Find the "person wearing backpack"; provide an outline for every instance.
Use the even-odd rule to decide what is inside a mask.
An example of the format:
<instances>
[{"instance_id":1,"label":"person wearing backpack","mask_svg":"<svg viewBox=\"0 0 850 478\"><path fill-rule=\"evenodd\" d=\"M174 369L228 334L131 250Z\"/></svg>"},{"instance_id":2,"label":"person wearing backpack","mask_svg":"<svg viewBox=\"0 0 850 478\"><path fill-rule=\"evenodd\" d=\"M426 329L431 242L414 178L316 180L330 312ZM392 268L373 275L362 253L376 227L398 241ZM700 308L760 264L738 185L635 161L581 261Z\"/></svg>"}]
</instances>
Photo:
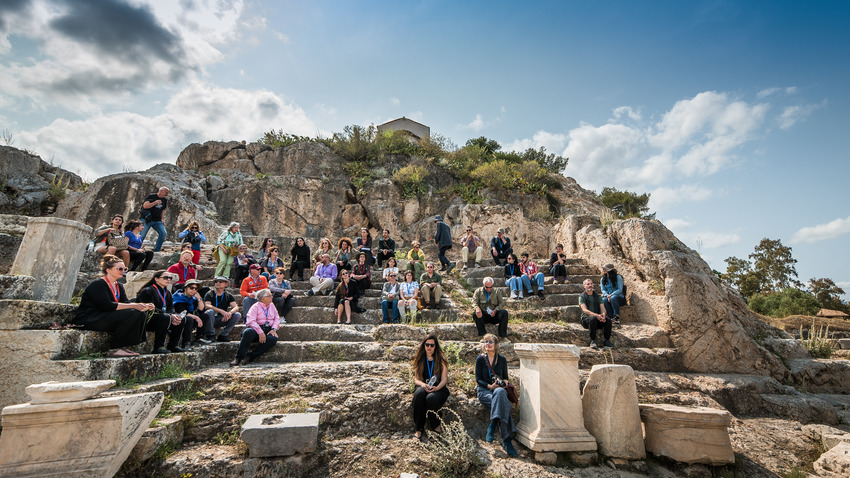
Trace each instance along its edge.
<instances>
[{"instance_id":1,"label":"person wearing backpack","mask_svg":"<svg viewBox=\"0 0 850 478\"><path fill-rule=\"evenodd\" d=\"M615 325L620 325L619 311L620 307L626 303L624 282L622 276L617 273L614 265L609 263L603 266L603 275L600 281L600 285L602 293L603 301L607 314Z\"/></svg>"},{"instance_id":2,"label":"person wearing backpack","mask_svg":"<svg viewBox=\"0 0 850 478\"><path fill-rule=\"evenodd\" d=\"M582 326L589 330L590 336L590 348L598 348L597 335L597 330L601 327L603 330L603 347L608 348L613 348L610 339L612 331L612 321L607 319L606 315L603 311L603 298L598 292L594 291L594 285L592 279L586 279L583 283L584 290L579 299L579 304L582 311L581 322Z\"/></svg>"}]
</instances>

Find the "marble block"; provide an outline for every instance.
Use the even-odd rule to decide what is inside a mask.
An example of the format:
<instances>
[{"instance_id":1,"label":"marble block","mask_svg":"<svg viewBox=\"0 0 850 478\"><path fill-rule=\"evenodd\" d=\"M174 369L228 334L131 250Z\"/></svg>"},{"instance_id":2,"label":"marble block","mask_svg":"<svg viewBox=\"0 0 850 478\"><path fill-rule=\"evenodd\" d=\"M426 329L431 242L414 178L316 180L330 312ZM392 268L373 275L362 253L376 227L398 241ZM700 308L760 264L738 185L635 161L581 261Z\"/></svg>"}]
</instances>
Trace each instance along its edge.
<instances>
[{"instance_id":1,"label":"marble block","mask_svg":"<svg viewBox=\"0 0 850 478\"><path fill-rule=\"evenodd\" d=\"M54 476L89 478L94 477L111 477L115 475L160 409L164 396L162 391L70 402L15 405L2 409L2 434L0 438L0 476L31 477Z\"/></svg>"},{"instance_id":2,"label":"marble block","mask_svg":"<svg viewBox=\"0 0 850 478\"><path fill-rule=\"evenodd\" d=\"M634 460L645 458L645 451L638 399L633 368L627 365L594 365L583 390L582 401L584 424L590 434L596 438L600 453L606 456Z\"/></svg>"},{"instance_id":3,"label":"marble block","mask_svg":"<svg viewBox=\"0 0 850 478\"><path fill-rule=\"evenodd\" d=\"M731 415L728 411L701 407L687 407L660 404L656 405L640 404L641 418L644 424L646 451L659 456L666 456L679 462L718 465L734 463L735 459L728 431L728 427L731 421Z\"/></svg>"},{"instance_id":4,"label":"marble block","mask_svg":"<svg viewBox=\"0 0 850 478\"><path fill-rule=\"evenodd\" d=\"M596 440L584 428L578 373L579 347L574 345L552 344L515 344L514 351L520 359L520 417L517 429L517 439L531 450L538 452L591 451L597 450Z\"/></svg>"},{"instance_id":5,"label":"marble block","mask_svg":"<svg viewBox=\"0 0 850 478\"><path fill-rule=\"evenodd\" d=\"M297 453L305 453L315 451L318 437L319 413L298 413L295 414L251 415L242 426L240 438L248 444L249 456L258 457L288 456Z\"/></svg>"},{"instance_id":6,"label":"marble block","mask_svg":"<svg viewBox=\"0 0 850 478\"><path fill-rule=\"evenodd\" d=\"M68 303L71 299L85 251L92 232L92 228L79 222L55 217L31 217L28 221L25 235L18 250L15 260L10 271L10 275L24 275L38 278L32 286L32 296L34 300Z\"/></svg>"},{"instance_id":7,"label":"marble block","mask_svg":"<svg viewBox=\"0 0 850 478\"><path fill-rule=\"evenodd\" d=\"M30 398L29 404L56 403L78 401L84 400L92 397L114 386L116 380L99 380L95 381L65 382L52 381L35 384L26 387L25 391Z\"/></svg>"}]
</instances>

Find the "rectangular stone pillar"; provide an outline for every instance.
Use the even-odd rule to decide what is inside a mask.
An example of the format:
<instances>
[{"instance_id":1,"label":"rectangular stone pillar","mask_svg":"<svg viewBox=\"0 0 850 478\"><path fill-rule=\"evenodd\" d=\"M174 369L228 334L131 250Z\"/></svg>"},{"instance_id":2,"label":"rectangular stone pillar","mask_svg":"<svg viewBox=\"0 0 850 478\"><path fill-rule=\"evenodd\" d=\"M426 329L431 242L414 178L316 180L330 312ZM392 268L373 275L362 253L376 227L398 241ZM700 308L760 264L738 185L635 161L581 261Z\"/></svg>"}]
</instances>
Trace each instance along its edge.
<instances>
[{"instance_id":1,"label":"rectangular stone pillar","mask_svg":"<svg viewBox=\"0 0 850 478\"><path fill-rule=\"evenodd\" d=\"M66 303L70 301L86 248L90 240L92 228L79 222L66 219L50 217L33 217L28 220L27 229L10 272L11 275L34 276L33 295L34 300Z\"/></svg>"},{"instance_id":2,"label":"rectangular stone pillar","mask_svg":"<svg viewBox=\"0 0 850 478\"><path fill-rule=\"evenodd\" d=\"M517 439L530 449L538 452L594 451L598 448L595 438L588 433L584 426L578 369L579 347L573 345L551 344L515 344L514 349L521 362L520 367L520 419L517 428Z\"/></svg>"}]
</instances>

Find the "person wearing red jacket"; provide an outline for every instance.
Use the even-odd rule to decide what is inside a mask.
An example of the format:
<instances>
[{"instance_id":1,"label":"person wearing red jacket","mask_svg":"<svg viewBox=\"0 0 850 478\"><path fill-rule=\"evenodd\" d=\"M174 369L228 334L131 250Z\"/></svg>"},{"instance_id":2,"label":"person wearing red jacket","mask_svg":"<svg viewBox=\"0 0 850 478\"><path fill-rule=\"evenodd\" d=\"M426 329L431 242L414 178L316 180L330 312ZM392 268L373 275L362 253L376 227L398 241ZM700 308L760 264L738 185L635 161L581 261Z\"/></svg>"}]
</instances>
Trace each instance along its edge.
<instances>
[{"instance_id":1,"label":"person wearing red jacket","mask_svg":"<svg viewBox=\"0 0 850 478\"><path fill-rule=\"evenodd\" d=\"M252 264L249 268L249 276L242 280L240 290L240 294L243 298L242 306L243 312L243 316L247 316L247 313L253 304L257 303L257 292L268 287L268 282L266 278L261 275L261 266L258 264Z\"/></svg>"}]
</instances>

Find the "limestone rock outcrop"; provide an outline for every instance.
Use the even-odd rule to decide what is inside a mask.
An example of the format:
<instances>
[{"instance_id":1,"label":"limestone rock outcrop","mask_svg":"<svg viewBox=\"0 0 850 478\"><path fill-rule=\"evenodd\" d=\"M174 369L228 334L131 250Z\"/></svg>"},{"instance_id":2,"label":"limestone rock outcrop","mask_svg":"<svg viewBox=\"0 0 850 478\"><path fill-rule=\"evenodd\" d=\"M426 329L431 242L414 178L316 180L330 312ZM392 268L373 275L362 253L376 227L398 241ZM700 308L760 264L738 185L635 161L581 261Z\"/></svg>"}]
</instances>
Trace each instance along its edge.
<instances>
[{"instance_id":1,"label":"limestone rock outcrop","mask_svg":"<svg viewBox=\"0 0 850 478\"><path fill-rule=\"evenodd\" d=\"M82 183L82 179L78 175L46 162L38 156L10 146L0 146L0 211L4 210L8 211L26 209L36 212L40 209L41 205L48 197L48 190L54 178L57 184L61 181L62 185L70 189L77 189Z\"/></svg>"},{"instance_id":2,"label":"limestone rock outcrop","mask_svg":"<svg viewBox=\"0 0 850 478\"><path fill-rule=\"evenodd\" d=\"M702 372L753 373L783 379L789 372L778 357L754 341L752 336L761 335L766 338L790 339L787 333L771 327L757 319L737 293L723 285L697 253L682 243L660 221L633 219L615 222L603 229L597 217L588 216L569 216L562 221L554 237L564 243L566 252L596 264L614 263L629 289L629 302L640 321L658 325L672 334L674 345L683 352L683 365L689 370Z\"/></svg>"}]
</instances>

